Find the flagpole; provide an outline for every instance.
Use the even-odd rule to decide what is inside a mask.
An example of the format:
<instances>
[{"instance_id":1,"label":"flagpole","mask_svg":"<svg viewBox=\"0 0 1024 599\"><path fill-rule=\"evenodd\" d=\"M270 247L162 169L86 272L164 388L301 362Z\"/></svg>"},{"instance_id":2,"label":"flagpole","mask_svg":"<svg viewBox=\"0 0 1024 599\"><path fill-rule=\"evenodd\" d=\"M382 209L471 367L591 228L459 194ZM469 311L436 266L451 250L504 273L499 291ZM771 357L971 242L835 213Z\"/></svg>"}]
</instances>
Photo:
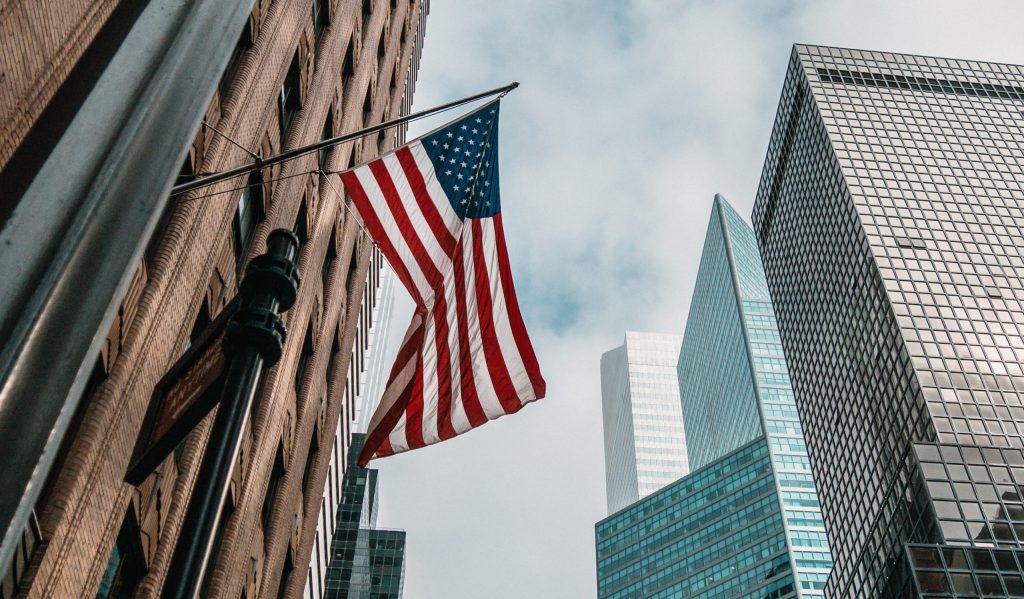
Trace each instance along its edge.
<instances>
[{"instance_id":1,"label":"flagpole","mask_svg":"<svg viewBox=\"0 0 1024 599\"><path fill-rule=\"evenodd\" d=\"M224 171L203 176L192 181L172 187L170 196L179 195L260 169L293 159L306 154L317 152L318 150L356 139L421 118L481 99L496 95L505 95L518 87L519 83L514 81L509 84L469 96L355 131L294 149L265 159L257 159L251 163L232 168Z\"/></svg>"}]
</instances>

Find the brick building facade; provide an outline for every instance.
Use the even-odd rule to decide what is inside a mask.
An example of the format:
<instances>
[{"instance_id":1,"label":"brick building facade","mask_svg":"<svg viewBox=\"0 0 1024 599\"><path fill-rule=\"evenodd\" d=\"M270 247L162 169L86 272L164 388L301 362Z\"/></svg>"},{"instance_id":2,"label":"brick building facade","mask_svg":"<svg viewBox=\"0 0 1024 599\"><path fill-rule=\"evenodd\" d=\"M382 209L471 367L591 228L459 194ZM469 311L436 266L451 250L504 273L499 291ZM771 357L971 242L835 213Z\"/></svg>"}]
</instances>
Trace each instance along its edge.
<instances>
[{"instance_id":1,"label":"brick building facade","mask_svg":"<svg viewBox=\"0 0 1024 599\"><path fill-rule=\"evenodd\" d=\"M322 174L360 163L394 147L405 134L393 129L365 138L172 199L156 228L96 361L92 377L44 487L18 558L6 571L0 597L158 597L206 441L211 418L207 418L140 487L122 482L154 385L202 329L234 295L246 261L263 251L267 233L276 228L292 228L302 241L298 262L303 275L297 302L284 316L289 331L282 360L265 374L251 412L203 596L208 597L301 597L331 452L336 433L348 436L353 407L345 402L346 379L359 347L356 336L371 266L380 259L347 204L337 178ZM398 116L410 107L428 0L257 0L182 168L180 180L250 162L248 151L263 157ZM14 0L0 16L0 50L3 62L0 90L0 168L7 167L67 74L106 31L107 20L126 2L83 0L48 5Z\"/></svg>"}]
</instances>

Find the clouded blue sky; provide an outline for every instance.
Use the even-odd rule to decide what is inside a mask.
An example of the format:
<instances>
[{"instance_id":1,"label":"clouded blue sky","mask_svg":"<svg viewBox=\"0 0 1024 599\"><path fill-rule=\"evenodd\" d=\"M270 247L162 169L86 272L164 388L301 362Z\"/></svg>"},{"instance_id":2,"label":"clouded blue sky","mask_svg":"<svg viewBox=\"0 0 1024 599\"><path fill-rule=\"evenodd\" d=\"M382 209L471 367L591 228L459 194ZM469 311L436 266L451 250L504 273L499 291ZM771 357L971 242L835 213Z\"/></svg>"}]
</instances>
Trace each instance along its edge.
<instances>
[{"instance_id":1,"label":"clouded blue sky","mask_svg":"<svg viewBox=\"0 0 1024 599\"><path fill-rule=\"evenodd\" d=\"M743 215L749 215L792 43L799 42L1024 64L1024 2L863 0L855 1L737 1L433 0L414 108L420 109L517 79L523 85L503 101L501 133L502 206L520 301L548 383L548 397L518 413L439 445L373 463L381 471L380 524L409 531L405 597L420 599L594 598L595 594L593 523L605 516L599 373L599 354L621 344L625 329L682 333L713 194L720 191ZM400 300L393 327L403 334L410 304ZM426 121L414 134L440 124Z\"/></svg>"}]
</instances>

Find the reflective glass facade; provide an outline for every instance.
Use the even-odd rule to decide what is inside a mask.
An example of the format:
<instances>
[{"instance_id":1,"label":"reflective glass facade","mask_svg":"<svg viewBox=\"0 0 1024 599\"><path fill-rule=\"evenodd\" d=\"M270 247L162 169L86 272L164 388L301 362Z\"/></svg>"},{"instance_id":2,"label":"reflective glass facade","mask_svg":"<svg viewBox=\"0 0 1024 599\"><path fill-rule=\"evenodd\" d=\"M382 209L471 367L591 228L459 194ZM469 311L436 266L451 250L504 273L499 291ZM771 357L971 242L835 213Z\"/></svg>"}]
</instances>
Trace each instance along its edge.
<instances>
[{"instance_id":1,"label":"reflective glass facade","mask_svg":"<svg viewBox=\"0 0 1024 599\"><path fill-rule=\"evenodd\" d=\"M782 505L785 529L801 596L820 596L831 565L824 527L781 341L753 230L722 196L715 197L678 364L678 371L689 455L696 468L708 464L756 437L766 435L775 482Z\"/></svg>"},{"instance_id":2,"label":"reflective glass facade","mask_svg":"<svg viewBox=\"0 0 1024 599\"><path fill-rule=\"evenodd\" d=\"M352 437L352 443L342 489L342 496L337 509L337 524L331 544L331 551L323 585L322 598L327 599L401 599L405 566L405 531L376 530L378 470L358 467L356 461L364 440L364 434L356 433Z\"/></svg>"},{"instance_id":3,"label":"reflective glass facade","mask_svg":"<svg viewBox=\"0 0 1024 599\"><path fill-rule=\"evenodd\" d=\"M766 438L761 437L596 524L598 599L740 598L775 599L797 595Z\"/></svg>"},{"instance_id":4,"label":"reflective glass facade","mask_svg":"<svg viewBox=\"0 0 1024 599\"><path fill-rule=\"evenodd\" d=\"M600 599L735 598L765 598L822 597L832 561L776 323L752 229L720 195L715 197L687 325L676 364L688 452L696 469L691 474L599 522L596 527L598 592Z\"/></svg>"},{"instance_id":5,"label":"reflective glass facade","mask_svg":"<svg viewBox=\"0 0 1024 599\"><path fill-rule=\"evenodd\" d=\"M349 409L336 424L335 442L330 449L330 460L317 519L317 526L303 595L303 599L318 599L324 595L324 580L331 557L331 543L336 530L346 463L351 457L349 446L353 433L364 433L372 411L379 400L386 359L382 352L389 333L394 303L394 276L380 252L374 248L363 290L361 303L344 392L344 402Z\"/></svg>"},{"instance_id":6,"label":"reflective glass facade","mask_svg":"<svg viewBox=\"0 0 1024 599\"><path fill-rule=\"evenodd\" d=\"M1006 596L1014 582L1011 577L970 574L953 578L945 558L926 567L906 550L910 544L953 550L953 545L1024 547L1013 522L1022 498L1014 463L1024 442L1024 286L1022 279L1024 240L1024 151L1024 67L822 47L794 47L756 201L753 217L836 564L826 592L830 597L977 596L970 585L985 585L987 596Z\"/></svg>"},{"instance_id":7,"label":"reflective glass facade","mask_svg":"<svg viewBox=\"0 0 1024 599\"><path fill-rule=\"evenodd\" d=\"M689 471L678 384L675 368L682 338L678 335L651 333L627 332L623 346L605 353L601 360L601 366L607 500L609 513L622 508L680 478Z\"/></svg>"}]
</instances>

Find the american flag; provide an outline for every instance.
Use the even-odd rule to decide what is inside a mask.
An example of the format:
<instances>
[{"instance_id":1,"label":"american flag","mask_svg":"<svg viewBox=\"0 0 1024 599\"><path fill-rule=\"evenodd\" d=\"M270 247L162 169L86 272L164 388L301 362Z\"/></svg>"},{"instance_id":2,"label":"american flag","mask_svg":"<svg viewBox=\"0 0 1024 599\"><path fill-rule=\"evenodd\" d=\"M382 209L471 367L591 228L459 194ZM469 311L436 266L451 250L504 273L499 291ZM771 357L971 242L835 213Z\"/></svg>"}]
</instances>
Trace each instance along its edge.
<instances>
[{"instance_id":1,"label":"american flag","mask_svg":"<svg viewBox=\"0 0 1024 599\"><path fill-rule=\"evenodd\" d=\"M369 425L359 464L364 465L372 458L386 456L446 440L506 414L517 412L522 406L545 395L545 385L518 306L505 243L498 189L498 103L497 99L466 116L373 161L341 174L341 179L367 229L414 300L417 308L399 351L380 402Z\"/></svg>"}]
</instances>

